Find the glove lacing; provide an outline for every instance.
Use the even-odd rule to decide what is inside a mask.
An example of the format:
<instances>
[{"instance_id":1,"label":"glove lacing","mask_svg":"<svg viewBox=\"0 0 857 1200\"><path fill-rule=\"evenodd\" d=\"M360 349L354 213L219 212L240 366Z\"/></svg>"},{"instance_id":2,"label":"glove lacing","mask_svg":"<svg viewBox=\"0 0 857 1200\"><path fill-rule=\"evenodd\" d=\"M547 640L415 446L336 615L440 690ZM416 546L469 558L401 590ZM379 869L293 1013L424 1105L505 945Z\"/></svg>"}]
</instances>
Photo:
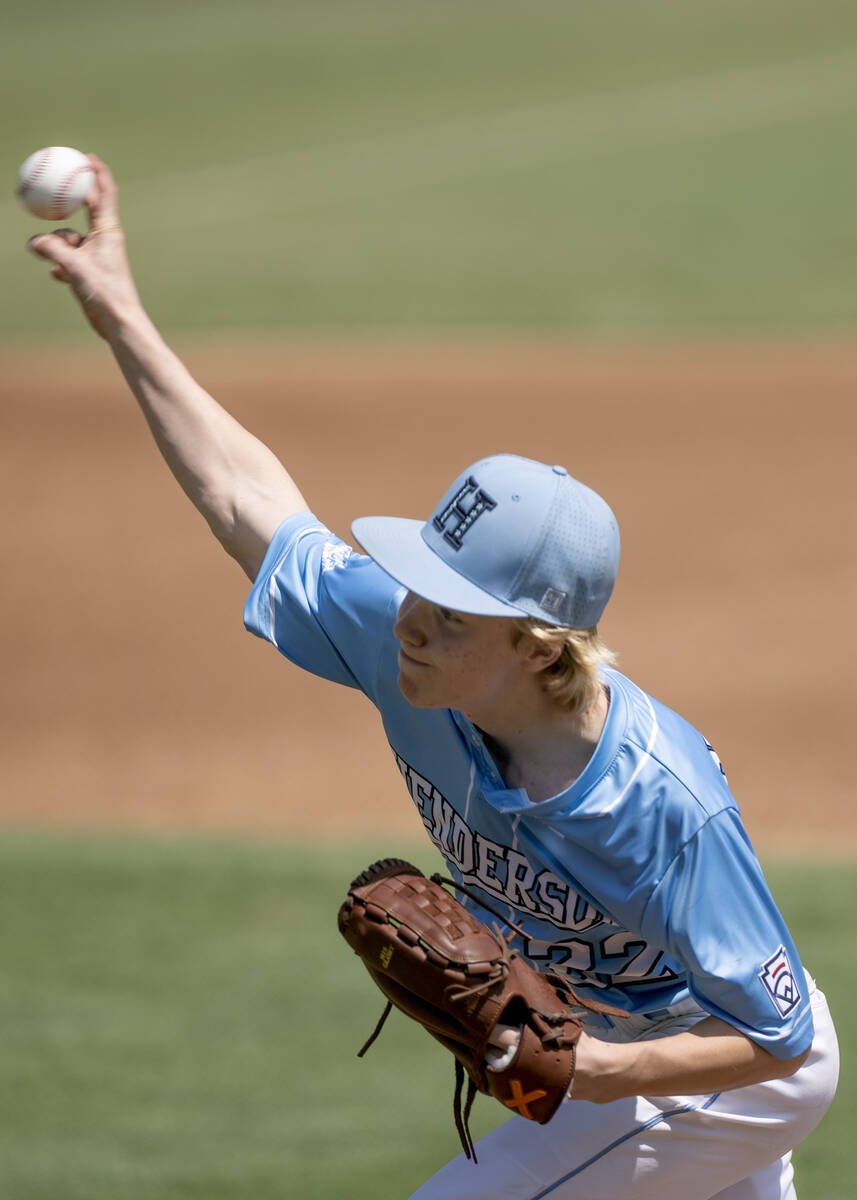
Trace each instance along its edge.
<instances>
[{"instance_id":1,"label":"glove lacing","mask_svg":"<svg viewBox=\"0 0 857 1200\"><path fill-rule=\"evenodd\" d=\"M512 932L504 938L497 926L494 927L502 956L493 964L491 973L473 986L464 988L451 983L444 993L450 1002L459 1002L489 990L506 979L510 970L510 957L509 942L515 933L521 934L522 930L501 914L482 901L480 897L472 895L467 887L453 880L436 874L431 877L432 882L449 885L469 895L490 912L509 926ZM465 1072L463 1064L455 1058L455 1087L453 1099L453 1116L465 1156L477 1164L475 1148L469 1125L470 1114L478 1089L477 1083L469 1076L467 1091L462 1110L462 1095ZM380 1034L393 1007L392 1001L388 1001L372 1033L358 1052L358 1057L363 1057Z\"/></svg>"}]
</instances>

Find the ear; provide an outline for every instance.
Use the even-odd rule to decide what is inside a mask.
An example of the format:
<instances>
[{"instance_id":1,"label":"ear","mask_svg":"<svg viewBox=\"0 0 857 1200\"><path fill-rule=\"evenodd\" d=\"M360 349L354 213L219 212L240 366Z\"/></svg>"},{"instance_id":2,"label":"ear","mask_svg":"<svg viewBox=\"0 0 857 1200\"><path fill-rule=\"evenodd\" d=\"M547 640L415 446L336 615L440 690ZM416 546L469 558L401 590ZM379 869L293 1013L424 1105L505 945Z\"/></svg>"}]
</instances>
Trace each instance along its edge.
<instances>
[{"instance_id":1,"label":"ear","mask_svg":"<svg viewBox=\"0 0 857 1200\"><path fill-rule=\"evenodd\" d=\"M524 669L534 674L539 673L552 665L559 657L562 651L560 646L551 645L528 634L523 634L516 645L516 649Z\"/></svg>"}]
</instances>

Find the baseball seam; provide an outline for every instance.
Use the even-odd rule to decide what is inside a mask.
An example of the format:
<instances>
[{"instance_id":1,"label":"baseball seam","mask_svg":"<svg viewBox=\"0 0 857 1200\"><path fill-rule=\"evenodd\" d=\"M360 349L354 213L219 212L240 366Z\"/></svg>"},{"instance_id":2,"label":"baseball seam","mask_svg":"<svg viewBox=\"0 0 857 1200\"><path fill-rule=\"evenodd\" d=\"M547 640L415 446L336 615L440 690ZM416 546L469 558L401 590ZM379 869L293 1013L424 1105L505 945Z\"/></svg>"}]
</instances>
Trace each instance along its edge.
<instances>
[{"instance_id":1,"label":"baseball seam","mask_svg":"<svg viewBox=\"0 0 857 1200\"><path fill-rule=\"evenodd\" d=\"M18 189L20 195L24 195L26 191L33 187L39 180L46 169L53 155L53 147L48 147L41 151L32 166L29 175L20 181Z\"/></svg>"},{"instance_id":2,"label":"baseball seam","mask_svg":"<svg viewBox=\"0 0 857 1200\"><path fill-rule=\"evenodd\" d=\"M57 187L54 193L53 200L54 208L62 208L68 200L71 188L76 178L84 172L91 171L91 167L87 164L81 164L74 168L68 173ZM66 215L65 211L60 211L56 214L59 219Z\"/></svg>"}]
</instances>

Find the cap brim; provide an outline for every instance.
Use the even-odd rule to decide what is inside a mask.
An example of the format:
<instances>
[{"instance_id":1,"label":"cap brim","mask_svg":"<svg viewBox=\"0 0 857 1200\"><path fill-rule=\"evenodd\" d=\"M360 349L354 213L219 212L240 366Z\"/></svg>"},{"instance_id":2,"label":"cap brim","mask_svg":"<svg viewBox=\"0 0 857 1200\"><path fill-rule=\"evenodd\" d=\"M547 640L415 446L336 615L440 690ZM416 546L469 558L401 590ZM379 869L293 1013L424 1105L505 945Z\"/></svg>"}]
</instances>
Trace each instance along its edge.
<instances>
[{"instance_id":1,"label":"cap brim","mask_svg":"<svg viewBox=\"0 0 857 1200\"><path fill-rule=\"evenodd\" d=\"M526 611L497 599L448 566L426 543L421 536L423 522L406 518L386 517L363 517L354 521L351 527L352 533L367 553L387 574L410 591L437 605L457 611L477 615L504 617L527 616Z\"/></svg>"}]
</instances>

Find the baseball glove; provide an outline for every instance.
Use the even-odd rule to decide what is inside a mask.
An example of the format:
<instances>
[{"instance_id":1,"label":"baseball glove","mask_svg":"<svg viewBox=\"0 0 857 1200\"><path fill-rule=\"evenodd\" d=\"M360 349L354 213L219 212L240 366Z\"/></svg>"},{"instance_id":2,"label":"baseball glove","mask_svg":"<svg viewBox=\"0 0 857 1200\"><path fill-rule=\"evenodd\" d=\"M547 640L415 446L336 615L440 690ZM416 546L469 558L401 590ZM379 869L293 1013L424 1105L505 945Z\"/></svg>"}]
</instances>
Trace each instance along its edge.
<instances>
[{"instance_id":1,"label":"baseball glove","mask_svg":"<svg viewBox=\"0 0 857 1200\"><path fill-rule=\"evenodd\" d=\"M462 886L434 874L430 879L407 861L388 857L373 864L353 881L338 916L340 930L388 1001L376 1029L359 1053L361 1057L376 1039L393 1005L418 1022L456 1057L456 1083L453 1107L455 1122L465 1154L476 1161L468 1121L476 1091L491 1095L521 1116L544 1124L549 1121L570 1089L575 1067L575 1048L582 1029L581 1009L625 1017L623 1011L579 997L562 976L535 971L508 945L517 928L505 938L476 919L442 886L444 882L466 892ZM520 1030L516 1049L504 1056L491 1045L499 1026ZM463 1113L461 1099L465 1072L470 1079Z\"/></svg>"}]
</instances>

